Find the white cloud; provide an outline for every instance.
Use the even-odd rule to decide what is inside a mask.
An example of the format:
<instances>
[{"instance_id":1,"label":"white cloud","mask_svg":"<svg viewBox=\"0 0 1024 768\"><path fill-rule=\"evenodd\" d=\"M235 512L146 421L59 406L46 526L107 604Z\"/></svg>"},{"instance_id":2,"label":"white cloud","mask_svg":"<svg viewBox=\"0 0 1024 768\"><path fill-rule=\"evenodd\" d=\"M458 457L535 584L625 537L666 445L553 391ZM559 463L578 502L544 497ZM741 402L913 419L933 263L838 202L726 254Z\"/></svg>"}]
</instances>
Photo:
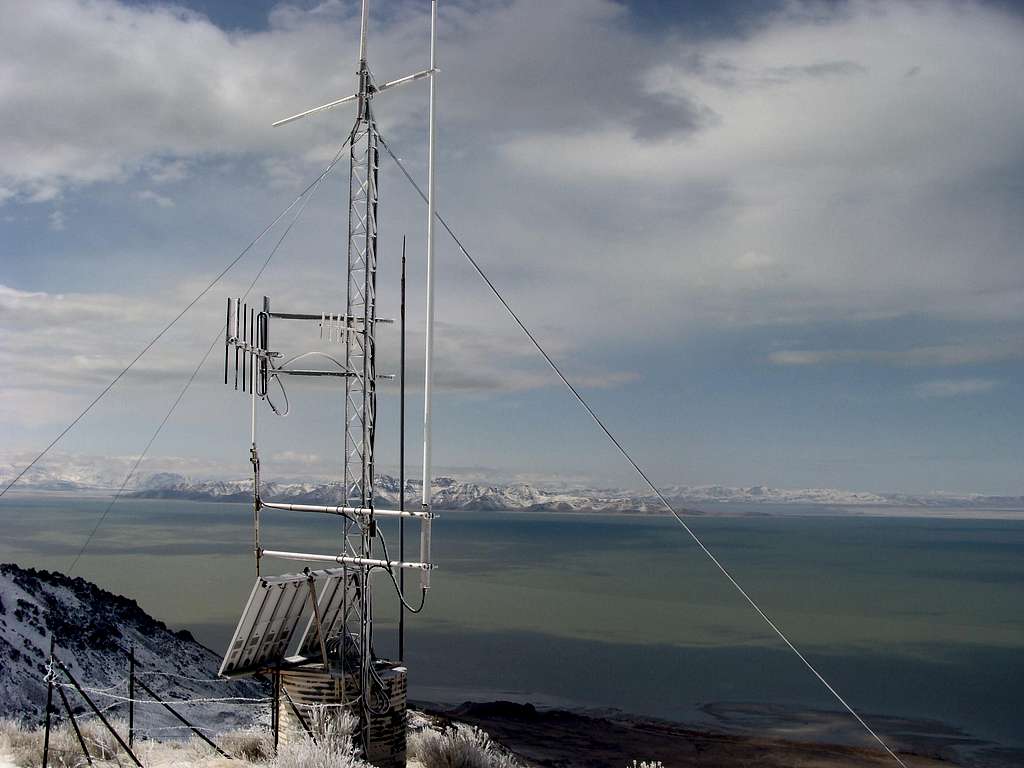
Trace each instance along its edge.
<instances>
[{"instance_id":1,"label":"white cloud","mask_svg":"<svg viewBox=\"0 0 1024 768\"><path fill-rule=\"evenodd\" d=\"M913 366L950 366L973 365L1024 359L1024 338L1006 339L980 339L970 343L965 342L897 349L786 349L773 352L768 355L768 360L775 365L793 366L847 363L868 363Z\"/></svg>"},{"instance_id":2,"label":"white cloud","mask_svg":"<svg viewBox=\"0 0 1024 768\"><path fill-rule=\"evenodd\" d=\"M739 271L752 272L763 270L773 267L777 264L777 260L770 255L755 251L748 251L736 259L734 263L734 268Z\"/></svg>"},{"instance_id":3,"label":"white cloud","mask_svg":"<svg viewBox=\"0 0 1024 768\"><path fill-rule=\"evenodd\" d=\"M141 200L151 202L159 207L164 208L174 207L175 203L173 199L167 196L158 193L152 190L147 189L138 192L136 196Z\"/></svg>"},{"instance_id":4,"label":"white cloud","mask_svg":"<svg viewBox=\"0 0 1024 768\"><path fill-rule=\"evenodd\" d=\"M992 391L999 383L995 380L979 378L967 378L965 379L942 379L923 382L917 385L914 391L919 397L928 398L943 398L986 394Z\"/></svg>"},{"instance_id":5,"label":"white cloud","mask_svg":"<svg viewBox=\"0 0 1024 768\"><path fill-rule=\"evenodd\" d=\"M1020 271L1019 244L1024 235L1018 196L1002 185L1024 165L1024 97L1015 74L1024 70L1024 26L1018 18L981 4L850 2L812 15L798 2L742 38L662 46L656 62L641 71L650 95L690 103L707 118L657 137L638 137L612 98L602 116L567 127L511 136L500 147L508 163L533 178L557 181L590 202L598 189L608 189L615 202L600 200L630 238L587 244L606 253L617 249L637 274L649 270L654 301L665 302L670 290L698 293L691 320L729 324L882 318L910 312L985 320L1024 319L1024 272ZM786 265L786 272L755 283L747 280L735 253L770 253Z\"/></svg>"},{"instance_id":6,"label":"white cloud","mask_svg":"<svg viewBox=\"0 0 1024 768\"><path fill-rule=\"evenodd\" d=\"M112 0L54 0L42 4L6 0L0 4L4 26L0 60L0 99L6 107L0 136L0 185L27 200L50 200L65 187L119 180L148 167L155 182L171 182L185 177L188 161L213 153L294 151L314 138L336 134L336 121L322 120L287 131L272 129L269 124L283 113L311 105L306 102L334 98L351 88L351 70L336 63L351 60L353 18L348 13L334 16L280 12L272 29L261 33L228 32L180 6L154 4L130 5Z\"/></svg>"}]
</instances>

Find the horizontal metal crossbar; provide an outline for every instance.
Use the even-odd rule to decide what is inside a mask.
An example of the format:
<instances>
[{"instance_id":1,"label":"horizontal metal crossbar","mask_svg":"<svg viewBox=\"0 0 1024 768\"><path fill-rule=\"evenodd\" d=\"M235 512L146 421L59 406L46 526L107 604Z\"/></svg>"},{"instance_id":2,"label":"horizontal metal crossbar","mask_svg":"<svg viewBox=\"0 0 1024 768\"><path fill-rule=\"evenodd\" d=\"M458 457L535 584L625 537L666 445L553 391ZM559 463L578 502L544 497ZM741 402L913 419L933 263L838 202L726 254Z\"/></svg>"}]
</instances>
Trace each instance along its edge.
<instances>
[{"instance_id":1,"label":"horizontal metal crossbar","mask_svg":"<svg viewBox=\"0 0 1024 768\"><path fill-rule=\"evenodd\" d=\"M272 373L286 375L322 377L322 376L335 377L347 377L359 375L352 371L336 370L298 369L275 368Z\"/></svg>"},{"instance_id":2,"label":"horizontal metal crossbar","mask_svg":"<svg viewBox=\"0 0 1024 768\"><path fill-rule=\"evenodd\" d=\"M273 127L280 126L318 112L330 109L346 103L358 100L358 94L353 94L305 111L272 123ZM424 78L439 70L435 68L422 71L373 87L371 92L379 92Z\"/></svg>"},{"instance_id":3,"label":"horizontal metal crossbar","mask_svg":"<svg viewBox=\"0 0 1024 768\"><path fill-rule=\"evenodd\" d=\"M269 315L272 318L292 320L309 320L322 321L332 316L322 314L270 312ZM343 316L333 316L337 319L345 320L347 322L361 323L365 320L361 317ZM393 324L396 321L392 318L374 318L375 323Z\"/></svg>"},{"instance_id":4,"label":"horizontal metal crossbar","mask_svg":"<svg viewBox=\"0 0 1024 768\"><path fill-rule=\"evenodd\" d=\"M345 515L395 517L403 517L429 519L433 519L437 516L432 512L420 510L405 510L373 509L361 507L310 505L261 501L261 507L289 511L312 512L345 516Z\"/></svg>"},{"instance_id":5,"label":"horizontal metal crossbar","mask_svg":"<svg viewBox=\"0 0 1024 768\"><path fill-rule=\"evenodd\" d=\"M331 562L341 564L355 565L378 566L388 568L396 568L417 569L427 571L435 568L435 564L419 562L388 561L380 559L358 557L343 555L328 555L269 550L262 550L262 556L305 562Z\"/></svg>"}]
</instances>

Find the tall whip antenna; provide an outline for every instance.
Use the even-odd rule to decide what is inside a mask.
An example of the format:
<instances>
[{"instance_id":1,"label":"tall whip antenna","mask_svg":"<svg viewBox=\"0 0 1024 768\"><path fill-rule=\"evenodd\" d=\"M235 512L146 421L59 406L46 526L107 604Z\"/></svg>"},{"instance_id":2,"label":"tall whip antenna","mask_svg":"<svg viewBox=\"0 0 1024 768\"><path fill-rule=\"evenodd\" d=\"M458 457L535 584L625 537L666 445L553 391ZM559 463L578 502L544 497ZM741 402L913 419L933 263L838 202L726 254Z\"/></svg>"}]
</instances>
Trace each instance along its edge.
<instances>
[{"instance_id":1,"label":"tall whip antenna","mask_svg":"<svg viewBox=\"0 0 1024 768\"><path fill-rule=\"evenodd\" d=\"M431 0L431 26L428 131L427 233L426 258L426 308L423 455L422 505L425 512L429 512L431 507L432 457L432 395L433 373L434 317L435 308L434 299L435 196L436 177L435 172L436 102L436 40L437 0ZM426 562L430 557L430 521L427 517L421 529L421 546ZM430 574L427 569L421 572L421 587L427 590L430 585Z\"/></svg>"}]
</instances>

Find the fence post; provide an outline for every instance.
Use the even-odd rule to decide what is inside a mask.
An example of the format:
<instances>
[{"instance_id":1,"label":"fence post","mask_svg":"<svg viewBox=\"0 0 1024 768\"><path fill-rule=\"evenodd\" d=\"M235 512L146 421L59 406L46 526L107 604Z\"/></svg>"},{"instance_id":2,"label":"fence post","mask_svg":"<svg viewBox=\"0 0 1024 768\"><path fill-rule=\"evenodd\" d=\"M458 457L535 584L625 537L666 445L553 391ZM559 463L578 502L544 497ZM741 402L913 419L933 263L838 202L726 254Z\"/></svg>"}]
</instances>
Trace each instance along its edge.
<instances>
[{"instance_id":1,"label":"fence post","mask_svg":"<svg viewBox=\"0 0 1024 768\"><path fill-rule=\"evenodd\" d=\"M54 659L54 637L51 629L50 636L50 641L49 662L47 676L47 694L45 716L43 755L42 756L42 767L47 768L48 764L48 755L51 725L51 714L53 687Z\"/></svg>"},{"instance_id":2,"label":"fence post","mask_svg":"<svg viewBox=\"0 0 1024 768\"><path fill-rule=\"evenodd\" d=\"M279 718L280 699L279 701L280 675L280 669L275 669L272 674L272 684L273 688L272 699L272 704L273 708L271 721L272 723L274 746L275 754L278 748L280 723Z\"/></svg>"},{"instance_id":3,"label":"fence post","mask_svg":"<svg viewBox=\"0 0 1024 768\"><path fill-rule=\"evenodd\" d=\"M122 748L139 768L143 768L141 763L132 751L98 708L64 664L54 657L54 661L96 715Z\"/></svg>"},{"instance_id":4,"label":"fence post","mask_svg":"<svg viewBox=\"0 0 1024 768\"><path fill-rule=\"evenodd\" d=\"M93 765L93 761L79 727L69 702L62 688L58 686L57 691L62 701L84 755L89 765Z\"/></svg>"},{"instance_id":5,"label":"fence post","mask_svg":"<svg viewBox=\"0 0 1024 768\"><path fill-rule=\"evenodd\" d=\"M129 681L128 694L129 700L128 704L129 708L128 715L128 743L130 748L134 748L134 714L135 696L134 692L135 684L135 663L134 644L131 644L129 654Z\"/></svg>"}]
</instances>

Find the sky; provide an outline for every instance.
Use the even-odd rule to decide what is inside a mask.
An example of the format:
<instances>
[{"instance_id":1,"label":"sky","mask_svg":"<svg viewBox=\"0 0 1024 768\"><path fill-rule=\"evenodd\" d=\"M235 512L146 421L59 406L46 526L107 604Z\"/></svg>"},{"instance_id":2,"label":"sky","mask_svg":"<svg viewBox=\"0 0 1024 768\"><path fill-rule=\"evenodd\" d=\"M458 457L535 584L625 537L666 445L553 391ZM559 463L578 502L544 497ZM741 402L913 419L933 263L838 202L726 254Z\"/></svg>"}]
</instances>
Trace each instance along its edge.
<instances>
[{"instance_id":1,"label":"sky","mask_svg":"<svg viewBox=\"0 0 1024 768\"><path fill-rule=\"evenodd\" d=\"M609 0L441 0L439 30L437 205L465 244L612 429L658 483L830 487L887 492L1023 493L1024 267L1024 10L1012 2L613 2ZM354 91L358 14L354 0L161 3L106 0L0 1L0 331L2 460L14 464L44 447L132 357L315 177L335 153L354 119L347 106L277 129L272 121ZM444 234L438 237L435 456L439 471L480 478L639 487L638 480L548 369ZM59 456L131 457L141 450L223 323L225 297L243 292L283 231L281 225L237 264L58 445ZM252 292L285 312L343 311L347 173L343 164L318 190ZM199 476L243 477L248 470L248 401L222 384L223 356L217 347L151 450L143 472L172 468ZM379 315L396 318L402 237L409 256L408 465L418 475L423 351L425 211L393 162L381 162ZM335 385L289 381L290 416L259 415L265 476L330 477L339 466L343 397ZM428 2L372 2L368 57L378 82L423 69L428 62ZM423 81L378 95L374 103L382 133L421 184L425 177L427 85ZM398 456L397 386L381 383L378 466L394 472ZM397 371L398 334L390 325L379 330L380 371ZM288 355L320 347L309 328L275 335Z\"/></svg>"}]
</instances>

